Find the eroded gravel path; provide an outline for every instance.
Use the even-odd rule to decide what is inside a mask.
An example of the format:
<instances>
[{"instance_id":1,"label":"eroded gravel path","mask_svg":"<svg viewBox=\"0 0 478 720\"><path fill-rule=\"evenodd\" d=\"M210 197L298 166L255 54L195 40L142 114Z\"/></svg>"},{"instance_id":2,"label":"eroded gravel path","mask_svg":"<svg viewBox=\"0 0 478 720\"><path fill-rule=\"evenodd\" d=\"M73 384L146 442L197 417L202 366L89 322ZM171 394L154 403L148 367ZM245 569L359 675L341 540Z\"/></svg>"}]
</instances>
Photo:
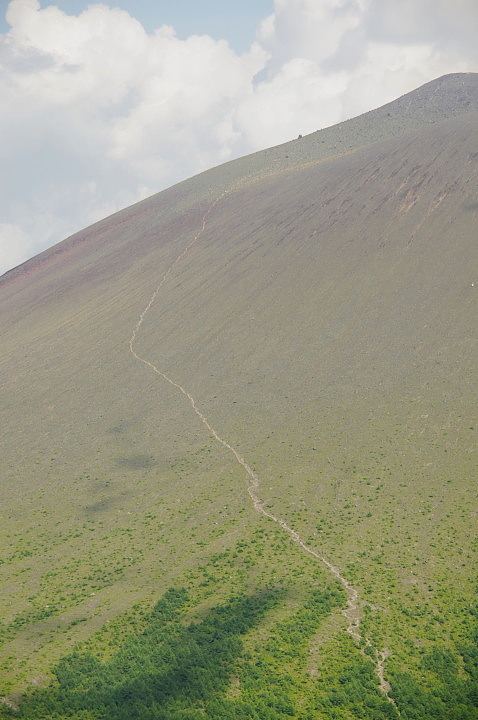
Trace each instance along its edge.
<instances>
[{"instance_id":1,"label":"eroded gravel path","mask_svg":"<svg viewBox=\"0 0 478 720\"><path fill-rule=\"evenodd\" d=\"M290 537L296 545L322 563L344 588L347 598L347 606L343 613L348 622L347 631L361 648L365 657L373 662L383 695L396 707L394 701L389 695L390 685L386 680L384 666L389 653L385 651L378 651L369 640L363 637L360 632L361 609L358 590L350 584L337 567L332 564L327 558L306 544L299 534L282 519L267 509L259 495L260 484L258 476L233 445L221 437L198 406L194 398L188 390L170 377L154 364L137 353L134 346L139 332L146 316L154 303L162 287L174 269L204 233L209 217L217 204L228 194L226 190L212 202L203 216L200 228L192 240L173 261L160 280L149 301L141 313L129 341L129 348L135 359L148 367L156 374L179 391L189 402L193 411L212 436L232 454L237 462L243 467L249 478L248 493L256 511L279 525ZM374 659L363 652L363 646L373 648Z\"/></svg>"}]
</instances>

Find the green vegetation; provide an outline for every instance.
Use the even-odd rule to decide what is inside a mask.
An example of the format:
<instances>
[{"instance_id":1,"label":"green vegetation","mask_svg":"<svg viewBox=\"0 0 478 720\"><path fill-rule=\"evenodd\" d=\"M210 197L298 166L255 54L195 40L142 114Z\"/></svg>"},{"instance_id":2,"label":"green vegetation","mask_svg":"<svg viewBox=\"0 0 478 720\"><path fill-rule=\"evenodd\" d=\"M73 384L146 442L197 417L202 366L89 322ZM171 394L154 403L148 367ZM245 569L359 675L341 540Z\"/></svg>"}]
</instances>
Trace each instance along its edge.
<instances>
[{"instance_id":1,"label":"green vegetation","mask_svg":"<svg viewBox=\"0 0 478 720\"><path fill-rule=\"evenodd\" d=\"M437 648L424 656L421 668L427 679L427 683L420 683L408 673L393 674L391 679L394 695L398 706L403 709L403 716L415 720L431 717L435 720L475 720L478 716L478 642L473 645L463 647L457 656L448 650Z\"/></svg>"},{"instance_id":2,"label":"green vegetation","mask_svg":"<svg viewBox=\"0 0 478 720\"><path fill-rule=\"evenodd\" d=\"M254 595L234 597L220 606L211 608L200 620L186 624L180 620L189 598L184 590L171 590L157 603L142 632L126 639L120 649L107 661L101 662L92 655L76 653L62 660L54 670L56 681L49 689L34 691L22 704L18 718L67 718L128 719L205 717L214 718L279 718L296 716L295 706L303 705L299 717L310 717L309 701L303 697L308 644L322 621L342 600L340 592L314 591L306 603L286 619L275 623L269 630L262 648L256 644L245 653L244 640L272 609L277 609L283 592L271 589ZM357 681L364 696L375 696L375 706L387 704L377 696L376 682L362 683L358 675ZM389 713L375 717L390 717Z\"/></svg>"},{"instance_id":3,"label":"green vegetation","mask_svg":"<svg viewBox=\"0 0 478 720\"><path fill-rule=\"evenodd\" d=\"M403 718L473 718L477 696L473 685L476 577L476 348L469 329L476 323L476 77L441 82L419 95L363 120L212 170L87 229L0 283L2 327L0 428L0 693L26 717L48 717L48 702L66 717L90 718L120 712L107 705L130 687L126 707L134 718L133 700L141 687L152 711L164 676L176 678L159 699L169 714L235 717L294 717L306 720L393 718L397 708L380 692L373 662L383 654L385 680ZM345 631L344 594L325 565L299 548L281 527L256 512L247 491L249 478L234 456L209 433L180 392L134 358L128 345L131 334L161 277L166 277L144 319L135 346L139 353L187 389L215 429L257 473L263 506L294 530L318 556L326 558L358 592L363 643L358 649ZM183 252L201 228L205 212L219 195L199 240ZM209 642L222 656L220 669L210 664ZM193 696L176 682L184 665ZM170 587L187 590L166 595L151 615L158 598ZM158 611L175 600L171 617ZM443 87L455 90L440 100Z\"/></svg>"},{"instance_id":4,"label":"green vegetation","mask_svg":"<svg viewBox=\"0 0 478 720\"><path fill-rule=\"evenodd\" d=\"M314 590L305 594L304 600L284 617L281 610L291 589L283 586L263 590L252 595L236 595L200 614L192 621L186 619L194 606L186 590L169 589L143 621L141 629L125 638L110 656L102 660L96 655L79 650L60 661L54 669L55 680L48 688L31 691L17 711L5 708L2 716L27 720L79 718L93 720L176 720L197 718L251 720L307 720L396 719L400 716L412 720L476 720L478 709L478 644L461 648L459 655L437 648L422 656L421 671L427 678L419 682L407 673L395 673L391 676L393 704L380 693L372 664L344 635L322 648L323 659L317 666L311 667L310 653L321 626L344 602L339 590Z\"/></svg>"}]
</instances>

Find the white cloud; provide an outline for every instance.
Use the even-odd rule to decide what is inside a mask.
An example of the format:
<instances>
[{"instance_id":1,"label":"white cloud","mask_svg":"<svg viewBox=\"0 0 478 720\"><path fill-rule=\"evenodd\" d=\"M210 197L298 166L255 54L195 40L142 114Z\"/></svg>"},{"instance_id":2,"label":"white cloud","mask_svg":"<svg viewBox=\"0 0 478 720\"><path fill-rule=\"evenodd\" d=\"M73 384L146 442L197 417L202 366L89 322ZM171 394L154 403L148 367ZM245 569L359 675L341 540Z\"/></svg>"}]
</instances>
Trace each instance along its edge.
<instances>
[{"instance_id":1,"label":"white cloud","mask_svg":"<svg viewBox=\"0 0 478 720\"><path fill-rule=\"evenodd\" d=\"M268 76L274 75L284 63L299 57L313 61L318 67L336 54L342 39L348 31L358 26L361 18L360 3L340 0L276 0L274 14L264 22L259 32L259 40L271 55L268 65Z\"/></svg>"},{"instance_id":2,"label":"white cloud","mask_svg":"<svg viewBox=\"0 0 478 720\"><path fill-rule=\"evenodd\" d=\"M401 0L398 9L396 0L370 0L365 24L371 37L382 42L417 44L425 43L438 48L443 55L453 54L459 46L461 57L478 57L478 49L476 39L476 30L478 19L478 6L475 0Z\"/></svg>"},{"instance_id":3,"label":"white cloud","mask_svg":"<svg viewBox=\"0 0 478 720\"><path fill-rule=\"evenodd\" d=\"M0 38L0 160L5 178L1 202L0 267L2 271L94 220L201 170L250 151L278 143L371 109L445 72L478 71L478 45L472 33L478 22L477 0L314 0L276 0L274 13L264 20L248 53L237 55L226 42L199 35L180 41L172 28L164 25L150 35L127 12L92 3L79 16L70 16L53 5L42 9L36 0L11 0L6 13L11 30Z\"/></svg>"},{"instance_id":4,"label":"white cloud","mask_svg":"<svg viewBox=\"0 0 478 720\"><path fill-rule=\"evenodd\" d=\"M6 269L17 265L24 261L24 259L34 253L35 249L35 244L29 239L24 231L17 225L9 223L0 223L0 240L1 254L0 258Z\"/></svg>"},{"instance_id":5,"label":"white cloud","mask_svg":"<svg viewBox=\"0 0 478 720\"><path fill-rule=\"evenodd\" d=\"M159 179L164 182L174 174L174 167L205 167L231 155L235 145L242 140L233 125L232 116L235 108L252 90L252 78L263 63L263 53L256 45L247 56L238 57L225 42L217 42L206 36L194 36L185 41L180 41L173 35L159 31L150 40L147 72L139 77L134 90L135 98L127 112L116 117L111 126L110 155L132 163L138 173L142 172L144 181L154 183Z\"/></svg>"},{"instance_id":6,"label":"white cloud","mask_svg":"<svg viewBox=\"0 0 478 720\"><path fill-rule=\"evenodd\" d=\"M334 123L341 117L342 111L341 89L345 86L345 79L338 74L322 77L315 62L300 57L291 59L284 63L271 79L259 83L256 87L254 93L243 99L235 114L236 121L244 136L258 148L270 146Z\"/></svg>"},{"instance_id":7,"label":"white cloud","mask_svg":"<svg viewBox=\"0 0 478 720\"><path fill-rule=\"evenodd\" d=\"M0 49L1 76L0 83L0 130L5 141L0 146L0 161L9 174L2 200L8 231L3 234L0 246L0 272L12 264L98 219L101 212L111 212L185 177L250 149L233 125L232 116L236 104L252 90L252 78L262 65L264 54L257 44L247 55L237 56L226 43L198 36L180 42L171 28L164 26L148 36L140 24L123 11L94 4L78 16L69 16L54 6L42 10L37 0L13 0L8 7L7 18L12 30L2 38Z\"/></svg>"}]
</instances>

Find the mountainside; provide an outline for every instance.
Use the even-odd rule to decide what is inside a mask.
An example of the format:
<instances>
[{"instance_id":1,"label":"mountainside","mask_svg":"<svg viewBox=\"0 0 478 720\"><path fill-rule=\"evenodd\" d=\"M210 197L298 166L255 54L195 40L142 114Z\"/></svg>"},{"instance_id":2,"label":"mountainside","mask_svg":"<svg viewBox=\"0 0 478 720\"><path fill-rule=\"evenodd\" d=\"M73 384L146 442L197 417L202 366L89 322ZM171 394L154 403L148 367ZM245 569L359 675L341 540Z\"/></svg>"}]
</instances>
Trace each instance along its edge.
<instances>
[{"instance_id":1,"label":"mountainside","mask_svg":"<svg viewBox=\"0 0 478 720\"><path fill-rule=\"evenodd\" d=\"M0 667L8 703L16 705L15 692L49 680L52 667L79 642L89 639L88 651L103 659L111 657L130 632L144 630L152 606L169 587L186 587L189 597L183 623L202 620L233 596L278 593L243 635L242 664L231 665L221 697L222 717L251 717L240 703L272 708L270 717L398 717L474 717L471 668L476 573L473 540L476 517L476 366L478 170L478 74L445 76L379 109L336 126L210 170L89 227L0 278L2 402L0 406L2 562L0 566ZM246 657L282 676L289 706L273 706L247 688ZM297 658L280 645L320 588L336 599L323 616L315 615ZM368 699L352 708L346 677L353 662ZM180 708L215 718L213 706L203 697ZM129 708L129 717L156 717Z\"/></svg>"}]
</instances>

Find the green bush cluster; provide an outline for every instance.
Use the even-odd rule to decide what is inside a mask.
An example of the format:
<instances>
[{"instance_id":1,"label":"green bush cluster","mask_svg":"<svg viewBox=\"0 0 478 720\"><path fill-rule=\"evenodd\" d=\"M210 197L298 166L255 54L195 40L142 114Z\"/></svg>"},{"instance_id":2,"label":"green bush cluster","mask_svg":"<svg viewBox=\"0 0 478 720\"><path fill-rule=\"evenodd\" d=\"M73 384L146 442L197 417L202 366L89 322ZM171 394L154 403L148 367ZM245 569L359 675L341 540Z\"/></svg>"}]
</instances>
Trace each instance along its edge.
<instances>
[{"instance_id":1,"label":"green bush cluster","mask_svg":"<svg viewBox=\"0 0 478 720\"><path fill-rule=\"evenodd\" d=\"M400 717L412 720L476 720L478 701L478 644L460 647L457 654L437 647L422 656L422 682L410 673L396 672L391 675L391 702L380 691L373 664L355 645L345 632L317 648L321 657L312 671L310 655L323 621L345 604L341 588L314 588L284 614L286 594L292 589L276 586L253 594L234 595L221 604L206 611L196 607L185 589L169 589L147 617L142 630L128 636L114 655L103 661L91 654L77 652L63 659L54 670L56 680L49 688L33 690L17 711L6 708L0 710L0 716L14 716L22 720L232 720L390 720ZM197 618L191 620L193 609Z\"/></svg>"},{"instance_id":2,"label":"green bush cluster","mask_svg":"<svg viewBox=\"0 0 478 720\"><path fill-rule=\"evenodd\" d=\"M157 604L143 633L129 637L118 652L108 662L102 663L92 655L75 653L61 661L55 670L57 683L50 688L33 692L21 706L18 717L38 720L42 718L87 718L124 720L158 718L169 720L202 716L206 705L210 717L219 717L220 698L224 696L234 664L242 648L241 637L259 622L265 612L277 602L277 595L272 592L252 596L233 598L225 604L214 609L200 622L193 622L188 625L181 624L181 611L187 603L187 593L183 590L170 589Z\"/></svg>"},{"instance_id":3,"label":"green bush cluster","mask_svg":"<svg viewBox=\"0 0 478 720\"><path fill-rule=\"evenodd\" d=\"M435 720L477 720L478 716L478 632L473 643L458 648L458 654L454 654L450 650L438 647L424 655L421 665L422 674L427 680L426 687L410 674L403 672L394 674L391 678L394 698L402 711L402 716L408 720L420 720L431 718Z\"/></svg>"}]
</instances>

